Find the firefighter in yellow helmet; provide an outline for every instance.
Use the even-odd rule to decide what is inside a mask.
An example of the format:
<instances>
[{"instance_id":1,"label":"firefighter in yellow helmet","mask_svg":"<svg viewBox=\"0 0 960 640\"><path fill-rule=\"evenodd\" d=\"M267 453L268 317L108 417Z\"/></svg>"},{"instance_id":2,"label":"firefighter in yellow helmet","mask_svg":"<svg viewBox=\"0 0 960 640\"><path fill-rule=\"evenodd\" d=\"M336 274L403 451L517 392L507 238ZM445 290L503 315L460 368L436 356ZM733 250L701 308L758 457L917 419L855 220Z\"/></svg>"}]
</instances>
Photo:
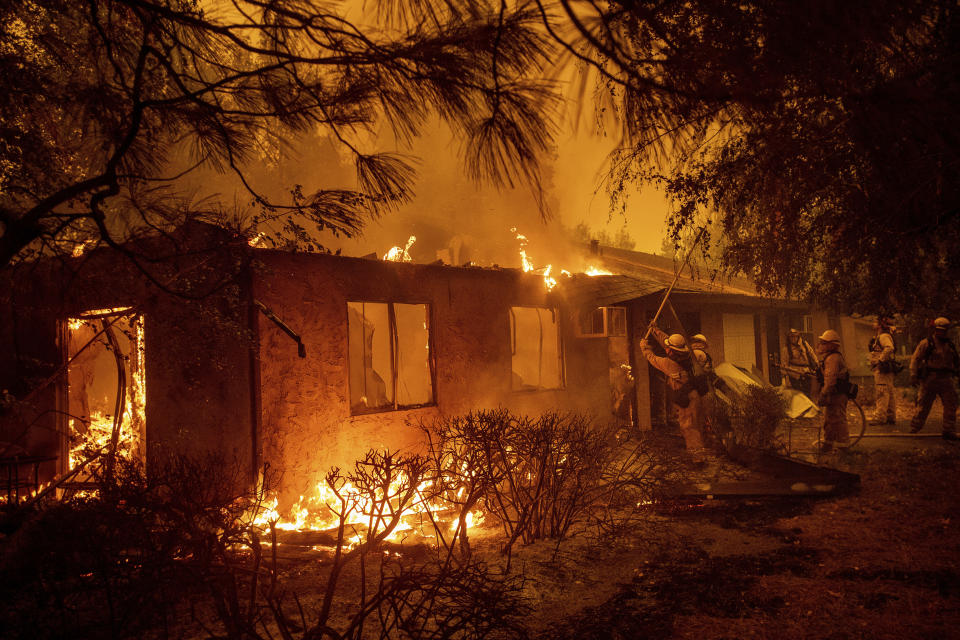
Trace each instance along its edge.
<instances>
[{"instance_id":1,"label":"firefighter in yellow helmet","mask_svg":"<svg viewBox=\"0 0 960 640\"><path fill-rule=\"evenodd\" d=\"M828 452L838 445L848 444L849 436L846 417L846 408L850 386L850 374L840 350L840 336L835 330L829 329L819 337L817 349L820 364L818 377L821 387L818 404L824 408L823 440L821 447L821 452Z\"/></svg>"},{"instance_id":2,"label":"firefighter in yellow helmet","mask_svg":"<svg viewBox=\"0 0 960 640\"><path fill-rule=\"evenodd\" d=\"M869 341L869 364L874 373L874 380L876 396L875 410L871 424L896 424L896 409L894 379L896 371L895 346L893 335L894 330L892 318L880 315L875 324L876 336Z\"/></svg>"},{"instance_id":3,"label":"firefighter in yellow helmet","mask_svg":"<svg viewBox=\"0 0 960 640\"><path fill-rule=\"evenodd\" d=\"M677 412L680 429L688 452L696 463L703 463L704 457L702 434L703 414L702 397L707 393L698 380L694 379L692 355L682 335L678 334L668 335L651 323L650 333L663 347L666 352L666 357L656 355L650 345L648 338L641 339L640 346L642 352L651 365L663 373L671 393L671 400Z\"/></svg>"},{"instance_id":4,"label":"firefighter in yellow helmet","mask_svg":"<svg viewBox=\"0 0 960 640\"><path fill-rule=\"evenodd\" d=\"M911 423L911 433L919 432L923 427L935 399L939 395L943 408L942 435L945 439L954 440L958 439L956 431L956 415L958 398L953 379L960 370L960 358L955 347L946 334L951 324L946 317L937 317L933 323L931 336L920 341L915 350L910 363L911 382L914 386L920 385L918 403L919 407Z\"/></svg>"}]
</instances>

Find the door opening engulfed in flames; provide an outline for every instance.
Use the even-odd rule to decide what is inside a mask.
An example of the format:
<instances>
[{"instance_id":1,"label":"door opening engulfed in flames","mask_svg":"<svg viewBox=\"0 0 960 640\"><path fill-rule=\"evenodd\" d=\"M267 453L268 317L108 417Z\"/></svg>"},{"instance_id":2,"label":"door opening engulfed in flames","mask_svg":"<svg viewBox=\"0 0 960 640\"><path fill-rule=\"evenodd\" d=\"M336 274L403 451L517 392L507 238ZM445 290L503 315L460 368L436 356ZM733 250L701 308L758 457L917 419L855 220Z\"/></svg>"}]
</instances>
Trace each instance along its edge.
<instances>
[{"instance_id":1,"label":"door opening engulfed in flames","mask_svg":"<svg viewBox=\"0 0 960 640\"><path fill-rule=\"evenodd\" d=\"M115 450L119 456L142 461L144 457L145 423L144 329L142 315L127 308L88 311L65 322L64 343L68 366L65 394L66 437L62 445L66 471L72 470L86 461ZM76 478L81 480L89 475L89 469Z\"/></svg>"}]
</instances>

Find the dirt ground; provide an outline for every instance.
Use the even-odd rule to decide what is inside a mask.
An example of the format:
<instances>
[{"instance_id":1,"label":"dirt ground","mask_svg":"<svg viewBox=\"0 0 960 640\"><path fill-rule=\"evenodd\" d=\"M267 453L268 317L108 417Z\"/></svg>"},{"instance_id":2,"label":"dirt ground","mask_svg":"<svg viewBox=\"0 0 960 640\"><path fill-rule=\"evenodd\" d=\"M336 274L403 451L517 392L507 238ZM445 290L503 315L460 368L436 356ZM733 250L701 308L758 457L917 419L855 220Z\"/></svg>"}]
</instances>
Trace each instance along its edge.
<instances>
[{"instance_id":1,"label":"dirt ground","mask_svg":"<svg viewBox=\"0 0 960 640\"><path fill-rule=\"evenodd\" d=\"M929 438L916 440L910 449L899 439L891 450L878 440L865 447L836 454L834 466L862 475L860 492L840 498L761 502L717 503L665 513L663 523L629 550L598 547L578 559L575 582L592 585L592 599L568 587L569 603L592 601L578 611L566 610L559 601L539 609L540 638L669 638L705 640L709 638L835 638L960 638L960 498L956 487L960 478L959 447Z\"/></svg>"}]
</instances>

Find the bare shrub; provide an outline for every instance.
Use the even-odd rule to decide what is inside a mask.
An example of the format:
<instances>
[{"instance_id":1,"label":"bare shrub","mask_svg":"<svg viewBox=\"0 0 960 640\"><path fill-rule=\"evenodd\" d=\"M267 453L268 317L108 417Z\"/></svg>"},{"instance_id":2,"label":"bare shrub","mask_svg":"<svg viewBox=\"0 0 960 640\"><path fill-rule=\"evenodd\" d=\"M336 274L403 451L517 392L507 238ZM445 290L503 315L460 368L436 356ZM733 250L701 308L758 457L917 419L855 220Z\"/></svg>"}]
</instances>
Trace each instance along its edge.
<instances>
[{"instance_id":1,"label":"bare shrub","mask_svg":"<svg viewBox=\"0 0 960 640\"><path fill-rule=\"evenodd\" d=\"M651 511L667 496L666 490L673 485L682 481L688 458L668 447L664 447L653 435L645 434L636 439L621 443L614 457L604 470L602 481L605 499L599 503L593 517L600 533L609 537L619 537L636 533L639 528L649 524Z\"/></svg>"},{"instance_id":2,"label":"bare shrub","mask_svg":"<svg viewBox=\"0 0 960 640\"><path fill-rule=\"evenodd\" d=\"M716 403L716 422L725 443L766 450L770 450L776 447L775 434L781 420L785 419L785 401L777 392L775 388L748 385L744 393L732 396L730 403L720 402Z\"/></svg>"},{"instance_id":3,"label":"bare shrub","mask_svg":"<svg viewBox=\"0 0 960 640\"><path fill-rule=\"evenodd\" d=\"M505 538L504 551L509 561L514 545L544 539L563 540L576 525L594 522L605 532L629 526L641 517L641 508L654 501L671 472L681 467L647 439L628 444L619 443L614 428L594 425L585 416L551 412L538 417L517 416L501 409L445 418L425 427L429 442L429 454L448 500L466 508L482 506L486 517L500 524Z\"/></svg>"},{"instance_id":4,"label":"bare shrub","mask_svg":"<svg viewBox=\"0 0 960 640\"><path fill-rule=\"evenodd\" d=\"M238 584L226 560L226 550L244 534L240 516L249 506L248 497L232 466L217 458L189 459L171 456L155 464L149 477L137 463L119 457L109 477L98 476L101 489L94 495L79 495L62 502L52 501L38 505L6 543L0 562L5 578L1 590L5 604L2 623L10 637L62 637L107 638L140 637L146 629L159 628L169 630L183 612L177 609L187 597L220 593L222 602L236 602L234 617L240 617Z\"/></svg>"}]
</instances>

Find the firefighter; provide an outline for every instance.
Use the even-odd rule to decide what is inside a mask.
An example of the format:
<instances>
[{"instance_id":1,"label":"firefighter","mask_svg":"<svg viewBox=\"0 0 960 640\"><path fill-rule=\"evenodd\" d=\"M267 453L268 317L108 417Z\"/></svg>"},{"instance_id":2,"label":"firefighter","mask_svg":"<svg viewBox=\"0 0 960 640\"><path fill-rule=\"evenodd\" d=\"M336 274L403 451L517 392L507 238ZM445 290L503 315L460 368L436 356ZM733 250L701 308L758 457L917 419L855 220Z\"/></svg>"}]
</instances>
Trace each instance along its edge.
<instances>
[{"instance_id":1,"label":"firefighter","mask_svg":"<svg viewBox=\"0 0 960 640\"><path fill-rule=\"evenodd\" d=\"M690 339L690 345L693 355L700 365L703 371L709 378L713 378L713 367L712 358L707 351L709 344L705 336L699 333L694 335Z\"/></svg>"},{"instance_id":2,"label":"firefighter","mask_svg":"<svg viewBox=\"0 0 960 640\"><path fill-rule=\"evenodd\" d=\"M690 337L690 345L693 357L699 365L702 374L706 377L707 387L706 392L701 399L703 415L701 430L705 436L709 433L715 434L715 405L716 399L713 390L718 379L713 370L712 358L708 352L709 344L705 336L698 333Z\"/></svg>"},{"instance_id":3,"label":"firefighter","mask_svg":"<svg viewBox=\"0 0 960 640\"><path fill-rule=\"evenodd\" d=\"M696 464L704 464L704 456L702 434L703 411L702 398L706 391L701 388L698 392L698 381L694 380L691 352L682 335L678 334L668 335L651 323L650 334L657 339L667 353L666 357L656 355L651 348L647 337L640 341L641 351L649 362L666 376L667 384L671 392L671 400L677 411L680 430L685 442L686 448Z\"/></svg>"},{"instance_id":4,"label":"firefighter","mask_svg":"<svg viewBox=\"0 0 960 640\"><path fill-rule=\"evenodd\" d=\"M911 423L910 433L917 433L922 429L936 396L940 397L943 409L942 430L943 439L957 440L956 425L956 415L958 398L953 379L960 370L960 358L955 347L946 335L951 322L946 317L937 317L933 323L932 336L921 340L917 346L910 363L911 385L920 387L918 402L919 407Z\"/></svg>"},{"instance_id":5,"label":"firefighter","mask_svg":"<svg viewBox=\"0 0 960 640\"><path fill-rule=\"evenodd\" d=\"M798 330L791 328L788 333L786 344L782 351L782 363L780 369L786 376L790 387L802 392L811 398L816 398L819 390L817 371L818 354L802 337Z\"/></svg>"},{"instance_id":6,"label":"firefighter","mask_svg":"<svg viewBox=\"0 0 960 640\"><path fill-rule=\"evenodd\" d=\"M825 408L823 441L820 448L820 452L829 452L837 445L843 445L849 443L849 436L846 417L846 408L850 386L848 369L840 350L840 336L835 330L829 329L819 337L817 351L819 357L818 381L821 387L817 404Z\"/></svg>"},{"instance_id":7,"label":"firefighter","mask_svg":"<svg viewBox=\"0 0 960 640\"><path fill-rule=\"evenodd\" d=\"M892 319L885 316L878 316L875 326L876 336L869 341L869 364L874 373L876 400L874 415L871 424L877 425L886 424L896 424L896 407L894 381L896 372L895 345L893 337L894 329Z\"/></svg>"}]
</instances>

